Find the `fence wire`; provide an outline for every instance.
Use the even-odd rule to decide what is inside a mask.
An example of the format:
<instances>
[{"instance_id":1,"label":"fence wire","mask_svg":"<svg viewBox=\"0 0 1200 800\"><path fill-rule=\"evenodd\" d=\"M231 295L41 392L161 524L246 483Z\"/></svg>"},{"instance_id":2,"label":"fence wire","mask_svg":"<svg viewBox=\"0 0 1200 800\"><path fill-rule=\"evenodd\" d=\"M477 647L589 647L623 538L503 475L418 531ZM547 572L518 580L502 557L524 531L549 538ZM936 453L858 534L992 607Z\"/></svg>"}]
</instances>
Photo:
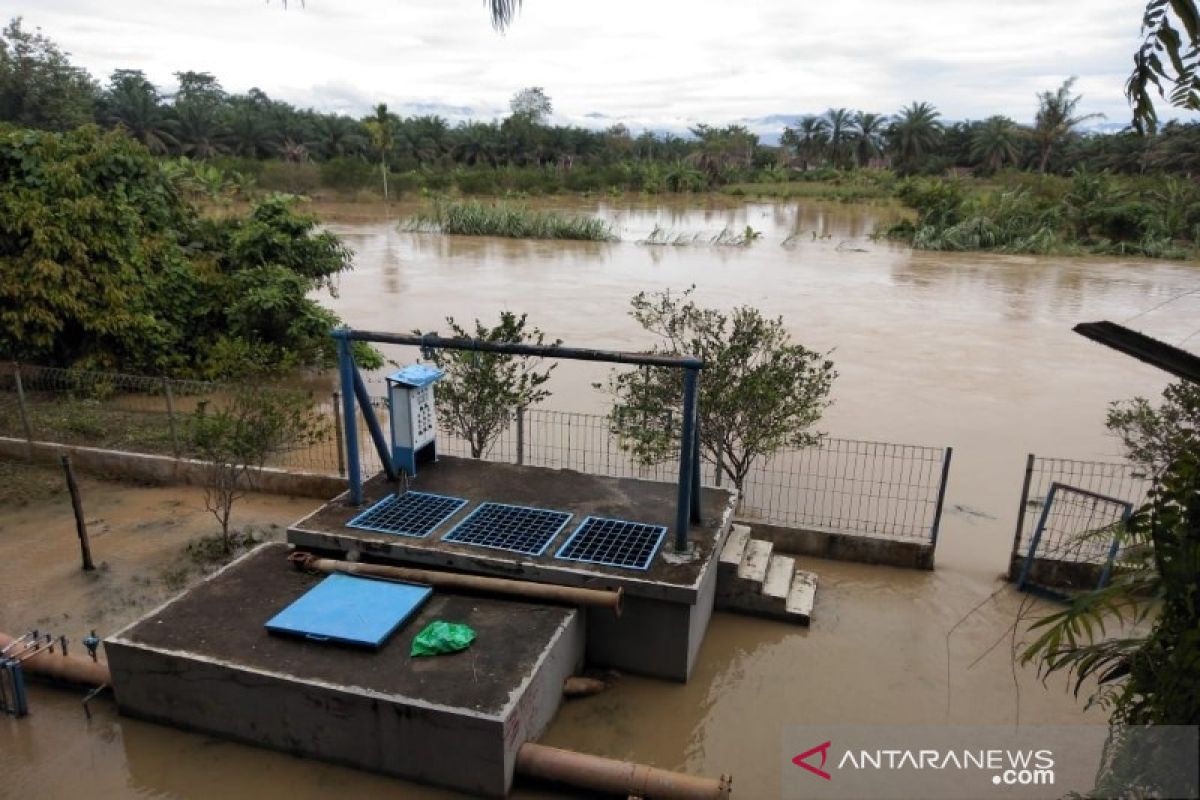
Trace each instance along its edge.
<instances>
[{"instance_id":1,"label":"fence wire","mask_svg":"<svg viewBox=\"0 0 1200 800\"><path fill-rule=\"evenodd\" d=\"M1026 554L1052 484L1057 483L1132 504L1135 509L1143 504L1151 487L1150 480L1144 469L1130 462L1103 462L1041 457L1031 454L1027 458L1025 478L1014 539L1014 554Z\"/></svg>"},{"instance_id":2,"label":"fence wire","mask_svg":"<svg viewBox=\"0 0 1200 800\"><path fill-rule=\"evenodd\" d=\"M1103 496L1062 484L1055 483L1052 500L1039 515L1033 532L1038 541L1034 557L1040 559L1102 565L1108 561L1114 539L1124 525L1130 511L1130 502Z\"/></svg>"},{"instance_id":3,"label":"fence wire","mask_svg":"<svg viewBox=\"0 0 1200 800\"><path fill-rule=\"evenodd\" d=\"M817 446L781 452L752 468L743 488L742 515L765 523L823 529L853 534L922 541L935 538L950 449L823 437ZM187 456L187 423L203 403L213 407L231 396L231 387L215 383L7 364L0 366L0 435L164 455ZM652 464L641 464L620 446L607 416L534 409L517 414L481 456L485 460L580 471L592 474L674 482L678 477L678 458ZM298 471L345 475L346 464L338 394L313 384L313 408L326 423L319 441L273 456L268 465ZM366 475L383 469L361 413L356 422L361 463ZM471 457L468 441L440 430L437 447L440 454ZM382 381L366 378L377 419L387 428L387 402ZM702 481L709 485L730 484L715 463L702 463Z\"/></svg>"}]
</instances>

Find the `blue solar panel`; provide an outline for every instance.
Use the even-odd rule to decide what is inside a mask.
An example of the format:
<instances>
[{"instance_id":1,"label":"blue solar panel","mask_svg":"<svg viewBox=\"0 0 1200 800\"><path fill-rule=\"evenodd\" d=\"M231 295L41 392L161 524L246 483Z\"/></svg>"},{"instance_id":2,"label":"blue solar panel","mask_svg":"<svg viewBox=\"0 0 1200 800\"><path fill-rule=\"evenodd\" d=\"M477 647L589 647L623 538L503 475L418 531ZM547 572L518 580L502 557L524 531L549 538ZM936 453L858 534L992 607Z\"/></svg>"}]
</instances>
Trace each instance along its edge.
<instances>
[{"instance_id":1,"label":"blue solar panel","mask_svg":"<svg viewBox=\"0 0 1200 800\"><path fill-rule=\"evenodd\" d=\"M572 514L565 512L488 502L481 504L441 539L445 541L517 552L528 555L541 555L570 519Z\"/></svg>"},{"instance_id":2,"label":"blue solar panel","mask_svg":"<svg viewBox=\"0 0 1200 800\"><path fill-rule=\"evenodd\" d=\"M467 501L463 499L413 491L400 495L389 495L349 521L347 527L412 537L425 537L465 505Z\"/></svg>"},{"instance_id":3,"label":"blue solar panel","mask_svg":"<svg viewBox=\"0 0 1200 800\"><path fill-rule=\"evenodd\" d=\"M597 517L587 517L578 527L556 553L555 558L610 566L644 570L648 568L666 533L666 527Z\"/></svg>"},{"instance_id":4,"label":"blue solar panel","mask_svg":"<svg viewBox=\"0 0 1200 800\"><path fill-rule=\"evenodd\" d=\"M432 593L431 587L421 585L359 577L336 573L330 575L274 616L264 625L269 631L300 636L317 641L333 641L377 648L406 620L411 616Z\"/></svg>"}]
</instances>

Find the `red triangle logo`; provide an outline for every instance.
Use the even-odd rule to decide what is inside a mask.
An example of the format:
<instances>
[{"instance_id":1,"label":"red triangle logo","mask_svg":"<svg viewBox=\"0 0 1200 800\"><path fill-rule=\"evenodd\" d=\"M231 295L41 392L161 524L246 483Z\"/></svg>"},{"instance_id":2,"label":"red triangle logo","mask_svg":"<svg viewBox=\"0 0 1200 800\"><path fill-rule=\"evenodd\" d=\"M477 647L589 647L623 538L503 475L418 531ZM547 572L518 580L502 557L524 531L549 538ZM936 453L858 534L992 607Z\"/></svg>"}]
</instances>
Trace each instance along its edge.
<instances>
[{"instance_id":1,"label":"red triangle logo","mask_svg":"<svg viewBox=\"0 0 1200 800\"><path fill-rule=\"evenodd\" d=\"M831 780L831 775L823 770L827 759L827 752L831 745L831 740L810 749L796 756L792 759L792 763L826 780ZM807 763L806 759L820 752L820 768Z\"/></svg>"}]
</instances>

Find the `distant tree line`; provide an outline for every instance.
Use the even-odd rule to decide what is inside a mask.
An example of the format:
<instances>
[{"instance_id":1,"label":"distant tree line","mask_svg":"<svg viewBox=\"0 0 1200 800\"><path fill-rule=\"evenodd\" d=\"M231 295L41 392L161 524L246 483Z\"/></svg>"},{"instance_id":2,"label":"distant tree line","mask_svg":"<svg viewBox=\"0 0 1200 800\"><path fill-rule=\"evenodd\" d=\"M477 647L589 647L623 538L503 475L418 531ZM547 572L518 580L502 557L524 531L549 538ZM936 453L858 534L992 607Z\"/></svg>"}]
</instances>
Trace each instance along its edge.
<instances>
[{"instance_id":1,"label":"distant tree line","mask_svg":"<svg viewBox=\"0 0 1200 800\"><path fill-rule=\"evenodd\" d=\"M602 130L548 123L552 102L539 87L529 87L513 97L510 114L501 120L452 123L437 115L399 116L381 104L363 119L299 108L254 88L244 93L228 93L213 74L188 71L176 73L179 88L167 95L139 70L119 69L103 84L75 65L46 35L24 29L19 18L11 21L0 37L0 120L26 127L63 131L90 122L123 131L158 155L234 163L254 174L271 162L310 163L325 184L337 188L375 187L410 188L414 182L434 190L456 185L465 192L482 193L515 188L532 190L624 188L651 191L697 191L746 180L782 180L816 168L891 167L899 174L941 174L953 169L985 174L1008 168L1067 174L1081 167L1094 171L1193 174L1200 170L1200 124L1167 123L1151 135L1128 130L1114 134L1084 133L1080 125L1096 115L1082 114L1071 81L1039 95L1033 124L1026 126L999 114L980 121L946 122L930 102L914 102L892 115L841 108L803 117L783 132L779 146L767 146L744 125L695 125L687 137L644 131L636 134L621 123Z\"/></svg>"}]
</instances>

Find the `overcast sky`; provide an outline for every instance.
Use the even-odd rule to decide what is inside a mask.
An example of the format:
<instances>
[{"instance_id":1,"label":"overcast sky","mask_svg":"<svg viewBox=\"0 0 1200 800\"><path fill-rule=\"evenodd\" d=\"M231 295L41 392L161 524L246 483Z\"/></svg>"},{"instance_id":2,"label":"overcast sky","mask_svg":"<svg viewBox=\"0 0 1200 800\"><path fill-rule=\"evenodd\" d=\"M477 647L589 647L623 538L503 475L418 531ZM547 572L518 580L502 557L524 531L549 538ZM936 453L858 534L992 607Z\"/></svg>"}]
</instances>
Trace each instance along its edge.
<instances>
[{"instance_id":1,"label":"overcast sky","mask_svg":"<svg viewBox=\"0 0 1200 800\"><path fill-rule=\"evenodd\" d=\"M930 100L949 120L976 119L999 112L1024 122L1032 119L1038 93L1075 74L1085 99L1081 111L1107 113L1109 123L1126 123L1130 114L1122 93L1146 0L750 0L742 2L651 0L529 0L508 32L496 34L481 0L308 0L305 8L293 0L285 12L279 0L39 0L23 10L27 26L39 26L99 78L118 67L143 69L157 84L170 86L173 72L186 69L213 72L230 91L254 87L301 105L362 115L374 102L385 101L404 114L427 109L453 118L501 116L520 87L540 84L553 100L556 121L597 124L619 119L634 127L679 128L696 121L724 122L821 111L833 105L888 113L913 100Z\"/></svg>"}]
</instances>

